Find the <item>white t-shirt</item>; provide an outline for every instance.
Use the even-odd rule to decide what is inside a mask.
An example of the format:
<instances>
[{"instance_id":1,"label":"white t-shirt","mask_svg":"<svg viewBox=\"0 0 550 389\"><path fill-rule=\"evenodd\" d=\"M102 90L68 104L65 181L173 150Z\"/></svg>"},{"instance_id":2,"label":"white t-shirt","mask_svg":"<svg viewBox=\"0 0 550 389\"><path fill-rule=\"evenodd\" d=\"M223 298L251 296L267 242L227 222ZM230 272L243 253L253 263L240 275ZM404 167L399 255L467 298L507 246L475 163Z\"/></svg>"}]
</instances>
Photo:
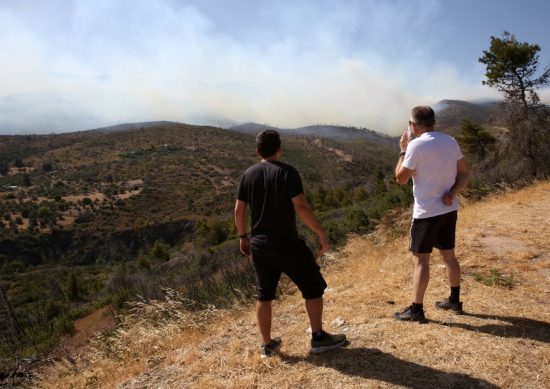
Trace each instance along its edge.
<instances>
[{"instance_id":1,"label":"white t-shirt","mask_svg":"<svg viewBox=\"0 0 550 389\"><path fill-rule=\"evenodd\" d=\"M458 200L455 196L452 206L445 205L442 200L443 195L450 190L455 183L457 174L457 161L463 157L459 146L455 139L443 133L431 131L424 133L419 137L412 140L408 145L402 166L415 171L412 175L414 200L413 218L419 219L431 217L448 213L458 209Z\"/></svg>"}]
</instances>

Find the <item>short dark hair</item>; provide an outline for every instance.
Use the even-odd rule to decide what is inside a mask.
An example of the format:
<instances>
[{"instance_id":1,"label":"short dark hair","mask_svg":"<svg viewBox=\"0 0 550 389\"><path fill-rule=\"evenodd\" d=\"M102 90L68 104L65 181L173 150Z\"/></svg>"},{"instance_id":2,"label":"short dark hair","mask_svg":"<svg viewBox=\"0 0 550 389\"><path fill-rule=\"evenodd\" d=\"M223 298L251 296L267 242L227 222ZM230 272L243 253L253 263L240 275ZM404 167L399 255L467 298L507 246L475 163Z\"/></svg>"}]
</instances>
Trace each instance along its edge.
<instances>
[{"instance_id":1,"label":"short dark hair","mask_svg":"<svg viewBox=\"0 0 550 389\"><path fill-rule=\"evenodd\" d=\"M256 138L257 151L261 157L266 158L271 156L275 154L279 149L281 145L280 137L278 132L274 130L270 129L266 129L259 133Z\"/></svg>"},{"instance_id":2,"label":"short dark hair","mask_svg":"<svg viewBox=\"0 0 550 389\"><path fill-rule=\"evenodd\" d=\"M411 113L411 117L414 122L418 125L429 127L433 127L435 124L435 115L434 111L431 107L427 106L417 106L412 109Z\"/></svg>"}]
</instances>

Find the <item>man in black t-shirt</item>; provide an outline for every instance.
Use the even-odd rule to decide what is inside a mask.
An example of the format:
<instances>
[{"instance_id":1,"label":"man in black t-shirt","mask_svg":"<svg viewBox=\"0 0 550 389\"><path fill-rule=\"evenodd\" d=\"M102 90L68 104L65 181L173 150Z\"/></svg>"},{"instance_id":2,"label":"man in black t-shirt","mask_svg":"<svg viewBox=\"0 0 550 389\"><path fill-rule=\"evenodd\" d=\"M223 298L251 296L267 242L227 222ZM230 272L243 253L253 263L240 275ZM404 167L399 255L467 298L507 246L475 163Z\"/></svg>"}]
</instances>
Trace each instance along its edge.
<instances>
[{"instance_id":1,"label":"man in black t-shirt","mask_svg":"<svg viewBox=\"0 0 550 389\"><path fill-rule=\"evenodd\" d=\"M322 330L323 293L327 285L321 274L312 252L297 235L295 212L307 226L318 236L320 247L317 255L323 255L329 248L328 240L305 198L299 173L291 166L280 162L281 150L279 134L273 130L265 130L256 137L258 155L262 158L260 162L248 168L242 175L238 186L235 210L235 220L240 240L240 251L247 256L251 254L256 273L257 304L256 308L257 320L263 342L261 353L262 357L275 355L282 344L281 338L271 338L272 304L281 273L285 273L299 288L304 299L312 330L311 353L319 353L343 346L348 343L345 335L332 335ZM249 240L246 230L246 205L250 205L252 232Z\"/></svg>"}]
</instances>

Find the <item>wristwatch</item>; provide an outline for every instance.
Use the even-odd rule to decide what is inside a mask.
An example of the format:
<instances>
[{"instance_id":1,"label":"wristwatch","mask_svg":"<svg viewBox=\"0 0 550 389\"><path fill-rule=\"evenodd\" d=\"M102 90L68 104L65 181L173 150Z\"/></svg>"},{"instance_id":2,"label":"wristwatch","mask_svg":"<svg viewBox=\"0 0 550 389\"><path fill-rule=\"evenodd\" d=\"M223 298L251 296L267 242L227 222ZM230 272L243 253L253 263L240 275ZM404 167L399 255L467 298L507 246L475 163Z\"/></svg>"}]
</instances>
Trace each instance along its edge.
<instances>
[{"instance_id":1,"label":"wristwatch","mask_svg":"<svg viewBox=\"0 0 550 389\"><path fill-rule=\"evenodd\" d=\"M399 155L399 157L404 157L406 153L406 151L401 151Z\"/></svg>"}]
</instances>

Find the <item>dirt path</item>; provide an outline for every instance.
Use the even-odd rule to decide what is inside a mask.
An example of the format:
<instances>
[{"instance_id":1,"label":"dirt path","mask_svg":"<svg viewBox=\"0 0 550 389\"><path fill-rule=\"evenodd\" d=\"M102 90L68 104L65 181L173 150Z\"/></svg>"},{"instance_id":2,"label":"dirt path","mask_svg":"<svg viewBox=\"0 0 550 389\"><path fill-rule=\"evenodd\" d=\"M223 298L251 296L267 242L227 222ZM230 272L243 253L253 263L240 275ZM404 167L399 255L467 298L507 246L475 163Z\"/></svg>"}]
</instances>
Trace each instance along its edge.
<instances>
[{"instance_id":1,"label":"dirt path","mask_svg":"<svg viewBox=\"0 0 550 389\"><path fill-rule=\"evenodd\" d=\"M70 351L76 351L80 350L88 344L90 340L95 334L112 326L114 318L112 313L108 307L103 307L85 317L76 321L75 324L75 332L73 336L67 338L63 341L66 347Z\"/></svg>"},{"instance_id":2,"label":"dirt path","mask_svg":"<svg viewBox=\"0 0 550 389\"><path fill-rule=\"evenodd\" d=\"M466 314L459 316L433 308L434 302L448 294L444 267L436 254L432 259L431 279L425 302L428 324L404 323L392 319L393 312L409 304L411 268L406 236L384 228L369 237L355 237L329 261L324 270L329 286L325 296L325 326L328 331L346 333L353 343L345 349L317 356L308 355L309 338L306 315L300 295L290 290L274 304L273 336L282 336L284 342L281 357L259 359L259 343L253 309L248 305L217 313L217 319L209 321L205 332L185 331L171 339L161 336L140 342L129 336L120 342L129 342L132 350L122 361L105 357L78 366L78 374L67 368L50 371L48 376L67 387L170 388L378 388L398 387L419 388L547 388L550 381L550 216L550 183L542 183L527 189L466 206L459 214L457 253L463 269L462 297ZM513 288L484 285L475 278L487 274L513 275ZM394 227L405 232L409 217L394 219ZM55 387L49 380L43 386ZM156 348L145 347L152 342Z\"/></svg>"}]
</instances>

